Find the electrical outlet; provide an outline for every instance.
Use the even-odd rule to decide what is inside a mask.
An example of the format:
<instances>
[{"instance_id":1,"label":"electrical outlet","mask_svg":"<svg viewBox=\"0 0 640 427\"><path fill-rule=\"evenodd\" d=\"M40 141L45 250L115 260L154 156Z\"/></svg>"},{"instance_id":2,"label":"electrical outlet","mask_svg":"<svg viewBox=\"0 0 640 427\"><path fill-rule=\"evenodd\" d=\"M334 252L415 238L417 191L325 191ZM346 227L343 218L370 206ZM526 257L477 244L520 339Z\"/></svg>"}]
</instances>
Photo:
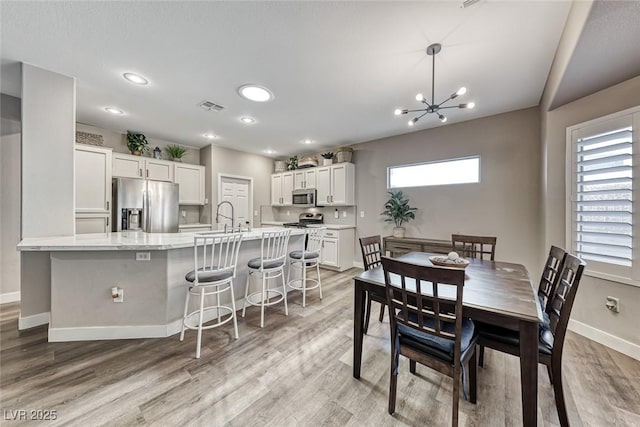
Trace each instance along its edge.
<instances>
[{"instance_id":1,"label":"electrical outlet","mask_svg":"<svg viewBox=\"0 0 640 427\"><path fill-rule=\"evenodd\" d=\"M111 288L111 293L112 301L115 303L122 303L123 301L123 297L124 293L123 289L116 286Z\"/></svg>"},{"instance_id":2,"label":"electrical outlet","mask_svg":"<svg viewBox=\"0 0 640 427\"><path fill-rule=\"evenodd\" d=\"M181 210L181 214L182 218L185 218L186 216L186 212L185 210Z\"/></svg>"},{"instance_id":3,"label":"electrical outlet","mask_svg":"<svg viewBox=\"0 0 640 427\"><path fill-rule=\"evenodd\" d=\"M363 218L365 217L365 211L360 211L360 217Z\"/></svg>"},{"instance_id":4,"label":"electrical outlet","mask_svg":"<svg viewBox=\"0 0 640 427\"><path fill-rule=\"evenodd\" d=\"M136 261L150 261L150 252L136 252Z\"/></svg>"},{"instance_id":5,"label":"electrical outlet","mask_svg":"<svg viewBox=\"0 0 640 427\"><path fill-rule=\"evenodd\" d=\"M346 210L342 212L343 219L344 218L348 217L347 216L347 212Z\"/></svg>"},{"instance_id":6,"label":"electrical outlet","mask_svg":"<svg viewBox=\"0 0 640 427\"><path fill-rule=\"evenodd\" d=\"M620 309L619 308L619 298L614 297L610 296L607 296L605 306L611 311L617 313L619 313Z\"/></svg>"},{"instance_id":7,"label":"electrical outlet","mask_svg":"<svg viewBox=\"0 0 640 427\"><path fill-rule=\"evenodd\" d=\"M335 219L339 219L339 213L338 209L335 209L334 216Z\"/></svg>"},{"instance_id":8,"label":"electrical outlet","mask_svg":"<svg viewBox=\"0 0 640 427\"><path fill-rule=\"evenodd\" d=\"M259 214L259 213L256 209L254 212L254 216L258 216Z\"/></svg>"}]
</instances>

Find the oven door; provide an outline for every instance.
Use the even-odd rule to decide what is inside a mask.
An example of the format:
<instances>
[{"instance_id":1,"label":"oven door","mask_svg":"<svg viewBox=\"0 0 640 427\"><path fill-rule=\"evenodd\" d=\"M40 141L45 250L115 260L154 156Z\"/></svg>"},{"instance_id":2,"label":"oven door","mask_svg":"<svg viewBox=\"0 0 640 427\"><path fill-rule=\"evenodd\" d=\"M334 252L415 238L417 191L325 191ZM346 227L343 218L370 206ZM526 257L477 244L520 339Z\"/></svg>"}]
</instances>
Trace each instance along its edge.
<instances>
[{"instance_id":1,"label":"oven door","mask_svg":"<svg viewBox=\"0 0 640 427\"><path fill-rule=\"evenodd\" d=\"M293 191L292 196L292 202L294 206L299 207L316 207L316 189L312 190L297 190Z\"/></svg>"}]
</instances>

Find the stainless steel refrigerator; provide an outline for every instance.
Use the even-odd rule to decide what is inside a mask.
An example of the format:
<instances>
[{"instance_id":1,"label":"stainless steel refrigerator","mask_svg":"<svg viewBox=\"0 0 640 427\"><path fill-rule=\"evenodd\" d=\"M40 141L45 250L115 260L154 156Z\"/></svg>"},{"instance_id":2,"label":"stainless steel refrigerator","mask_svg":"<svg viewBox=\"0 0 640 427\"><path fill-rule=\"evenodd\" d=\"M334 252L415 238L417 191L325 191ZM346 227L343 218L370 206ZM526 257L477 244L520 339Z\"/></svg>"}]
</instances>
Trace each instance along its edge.
<instances>
[{"instance_id":1,"label":"stainless steel refrigerator","mask_svg":"<svg viewBox=\"0 0 640 427\"><path fill-rule=\"evenodd\" d=\"M112 214L115 231L132 230L140 230L150 233L163 233L178 232L179 214L179 184L158 181L123 178L114 178L112 182L112 192L114 208Z\"/></svg>"}]
</instances>

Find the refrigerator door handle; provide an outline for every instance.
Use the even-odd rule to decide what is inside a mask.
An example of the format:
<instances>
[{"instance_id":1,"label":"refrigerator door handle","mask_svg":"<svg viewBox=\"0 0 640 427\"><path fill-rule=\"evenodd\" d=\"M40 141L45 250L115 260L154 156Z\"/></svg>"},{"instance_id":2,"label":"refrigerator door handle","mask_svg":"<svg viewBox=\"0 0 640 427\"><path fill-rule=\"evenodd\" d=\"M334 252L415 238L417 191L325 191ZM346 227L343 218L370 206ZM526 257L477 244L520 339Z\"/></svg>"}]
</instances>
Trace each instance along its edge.
<instances>
[{"instance_id":1,"label":"refrigerator door handle","mask_svg":"<svg viewBox=\"0 0 640 427\"><path fill-rule=\"evenodd\" d=\"M144 232L147 232L148 222L148 217L147 217L149 213L148 204L148 198L147 191L143 191L142 194L143 205L142 206L143 211L141 217L142 223L142 227L141 227Z\"/></svg>"}]
</instances>

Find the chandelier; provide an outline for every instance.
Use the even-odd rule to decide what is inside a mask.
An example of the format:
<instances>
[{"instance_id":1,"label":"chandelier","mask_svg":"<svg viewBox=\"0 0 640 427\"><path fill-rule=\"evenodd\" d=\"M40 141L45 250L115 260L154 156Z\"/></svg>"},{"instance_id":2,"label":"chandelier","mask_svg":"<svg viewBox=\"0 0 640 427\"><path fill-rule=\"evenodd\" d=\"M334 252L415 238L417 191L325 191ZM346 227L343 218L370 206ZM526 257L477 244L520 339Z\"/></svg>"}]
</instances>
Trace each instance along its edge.
<instances>
[{"instance_id":1,"label":"chandelier","mask_svg":"<svg viewBox=\"0 0 640 427\"><path fill-rule=\"evenodd\" d=\"M447 121L447 117L442 114L440 110L454 108L464 109L466 108L470 109L475 107L475 103L473 102L447 106L442 106L447 103L447 102L465 94L467 90L465 87L462 87L452 94L445 100L437 104L435 102L435 98L434 93L435 89L434 85L435 75L435 55L439 53L442 47L438 42L427 47L426 52L429 55L433 57L432 66L432 86L431 103L419 92L416 96L416 100L427 106L424 108L411 110L405 109L396 109L394 113L397 115L403 115L409 113L423 113L408 121L408 125L413 126L421 118L428 114L432 113L437 115L441 122L445 123Z\"/></svg>"}]
</instances>

